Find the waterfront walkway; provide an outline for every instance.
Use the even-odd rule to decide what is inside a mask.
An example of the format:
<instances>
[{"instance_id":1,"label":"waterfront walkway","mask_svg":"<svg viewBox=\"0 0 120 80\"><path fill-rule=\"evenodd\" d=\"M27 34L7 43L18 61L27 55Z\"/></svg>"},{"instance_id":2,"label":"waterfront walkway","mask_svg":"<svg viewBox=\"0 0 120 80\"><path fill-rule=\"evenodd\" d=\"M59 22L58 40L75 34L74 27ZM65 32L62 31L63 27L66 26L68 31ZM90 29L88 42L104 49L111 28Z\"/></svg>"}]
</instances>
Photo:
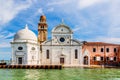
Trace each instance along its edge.
<instances>
[{"instance_id":1,"label":"waterfront walkway","mask_svg":"<svg viewBox=\"0 0 120 80\"><path fill-rule=\"evenodd\" d=\"M103 65L63 65L63 68L120 68L120 66L115 66Z\"/></svg>"}]
</instances>

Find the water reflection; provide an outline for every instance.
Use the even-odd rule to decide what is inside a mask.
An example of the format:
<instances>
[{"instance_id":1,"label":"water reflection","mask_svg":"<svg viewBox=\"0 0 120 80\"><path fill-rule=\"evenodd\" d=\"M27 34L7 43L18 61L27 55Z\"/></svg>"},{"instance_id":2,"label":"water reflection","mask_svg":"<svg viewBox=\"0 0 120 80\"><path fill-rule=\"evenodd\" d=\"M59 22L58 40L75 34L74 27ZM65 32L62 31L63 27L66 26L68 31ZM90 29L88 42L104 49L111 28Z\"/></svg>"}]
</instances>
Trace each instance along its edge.
<instances>
[{"instance_id":1,"label":"water reflection","mask_svg":"<svg viewBox=\"0 0 120 80\"><path fill-rule=\"evenodd\" d=\"M30 69L32 70L26 70L25 73L24 80L34 80L32 79L37 80L61 80L63 79L62 75L63 77L65 73L63 74L62 72L61 74L62 70L52 70L38 69L32 69L34 70Z\"/></svg>"},{"instance_id":2,"label":"water reflection","mask_svg":"<svg viewBox=\"0 0 120 80\"><path fill-rule=\"evenodd\" d=\"M120 80L120 70L118 69L91 69L75 68L64 68L66 69L58 70L53 70L37 69L0 69L0 80Z\"/></svg>"},{"instance_id":3,"label":"water reflection","mask_svg":"<svg viewBox=\"0 0 120 80\"><path fill-rule=\"evenodd\" d=\"M32 70L25 70L25 74L24 79L27 80L32 80L35 79L33 80L38 80L40 76L39 75L39 71L38 70L34 70L30 69Z\"/></svg>"}]
</instances>

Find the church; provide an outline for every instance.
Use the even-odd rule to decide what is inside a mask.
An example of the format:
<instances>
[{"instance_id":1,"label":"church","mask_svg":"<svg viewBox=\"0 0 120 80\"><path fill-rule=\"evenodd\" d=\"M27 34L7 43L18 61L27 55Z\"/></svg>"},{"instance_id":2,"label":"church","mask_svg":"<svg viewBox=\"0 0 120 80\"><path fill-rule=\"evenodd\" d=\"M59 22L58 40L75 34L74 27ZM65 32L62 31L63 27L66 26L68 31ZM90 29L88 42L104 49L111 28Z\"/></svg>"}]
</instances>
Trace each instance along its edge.
<instances>
[{"instance_id":1,"label":"church","mask_svg":"<svg viewBox=\"0 0 120 80\"><path fill-rule=\"evenodd\" d=\"M48 25L46 20L46 16L42 15L40 18L38 25L38 36L32 31L31 31L27 25L26 25L24 29L18 31L14 36L14 38L12 42L11 41L12 55L12 65L57 65L61 64L65 66L75 66L90 65L94 65L111 64L118 64L120 60L119 52L120 46L120 45L116 44L111 44L94 42L90 43L92 42L79 41L75 39L73 39L73 32L70 28L70 27L66 25L62 22L52 29L51 34L52 32L51 39L49 40L47 39L48 29ZM107 51L104 49L107 49L108 53L104 52ZM109 50L109 46L110 48L111 50ZM112 50L113 48L114 50L113 52ZM102 52L99 51L101 50Z\"/></svg>"},{"instance_id":2,"label":"church","mask_svg":"<svg viewBox=\"0 0 120 80\"><path fill-rule=\"evenodd\" d=\"M30 30L27 25L26 25L24 29L18 31L14 36L14 38L12 42L11 41L12 53L12 64L14 65L18 64L29 65L50 65L61 64L70 66L71 65L82 65L82 43L80 41L73 39L73 31L68 26L63 23L61 23L52 29L51 34L52 32L51 40L49 40L48 41L47 36L48 31L47 33L48 26L46 21L46 17L43 15L42 15L38 24L38 38L35 34L35 33Z\"/></svg>"}]
</instances>

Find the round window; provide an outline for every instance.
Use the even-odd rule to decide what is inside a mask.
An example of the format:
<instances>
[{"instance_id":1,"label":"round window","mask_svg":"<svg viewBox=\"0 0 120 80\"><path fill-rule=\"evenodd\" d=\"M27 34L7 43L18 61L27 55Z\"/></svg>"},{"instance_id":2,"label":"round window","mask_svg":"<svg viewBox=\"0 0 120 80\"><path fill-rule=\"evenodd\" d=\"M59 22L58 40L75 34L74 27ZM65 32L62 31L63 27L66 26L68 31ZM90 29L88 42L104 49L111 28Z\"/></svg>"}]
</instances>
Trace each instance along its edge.
<instances>
[{"instance_id":1,"label":"round window","mask_svg":"<svg viewBox=\"0 0 120 80\"><path fill-rule=\"evenodd\" d=\"M22 50L24 48L22 47L18 47L18 50Z\"/></svg>"},{"instance_id":2,"label":"round window","mask_svg":"<svg viewBox=\"0 0 120 80\"><path fill-rule=\"evenodd\" d=\"M35 47L32 47L32 50L35 50Z\"/></svg>"},{"instance_id":3,"label":"round window","mask_svg":"<svg viewBox=\"0 0 120 80\"><path fill-rule=\"evenodd\" d=\"M63 42L66 40L62 37L61 39L60 37L60 41Z\"/></svg>"}]
</instances>

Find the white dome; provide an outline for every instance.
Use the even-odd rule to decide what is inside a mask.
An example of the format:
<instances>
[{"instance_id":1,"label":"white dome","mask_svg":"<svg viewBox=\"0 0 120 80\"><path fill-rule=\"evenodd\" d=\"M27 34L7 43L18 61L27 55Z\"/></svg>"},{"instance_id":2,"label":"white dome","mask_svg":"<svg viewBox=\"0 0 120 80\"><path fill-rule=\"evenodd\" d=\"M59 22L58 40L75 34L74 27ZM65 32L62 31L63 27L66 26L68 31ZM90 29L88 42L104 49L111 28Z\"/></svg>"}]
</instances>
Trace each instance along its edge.
<instances>
[{"instance_id":1,"label":"white dome","mask_svg":"<svg viewBox=\"0 0 120 80\"><path fill-rule=\"evenodd\" d=\"M14 41L21 40L30 40L37 41L37 37L36 37L35 33L28 29L27 24L25 28L26 29L23 29L17 32L14 37Z\"/></svg>"}]
</instances>

